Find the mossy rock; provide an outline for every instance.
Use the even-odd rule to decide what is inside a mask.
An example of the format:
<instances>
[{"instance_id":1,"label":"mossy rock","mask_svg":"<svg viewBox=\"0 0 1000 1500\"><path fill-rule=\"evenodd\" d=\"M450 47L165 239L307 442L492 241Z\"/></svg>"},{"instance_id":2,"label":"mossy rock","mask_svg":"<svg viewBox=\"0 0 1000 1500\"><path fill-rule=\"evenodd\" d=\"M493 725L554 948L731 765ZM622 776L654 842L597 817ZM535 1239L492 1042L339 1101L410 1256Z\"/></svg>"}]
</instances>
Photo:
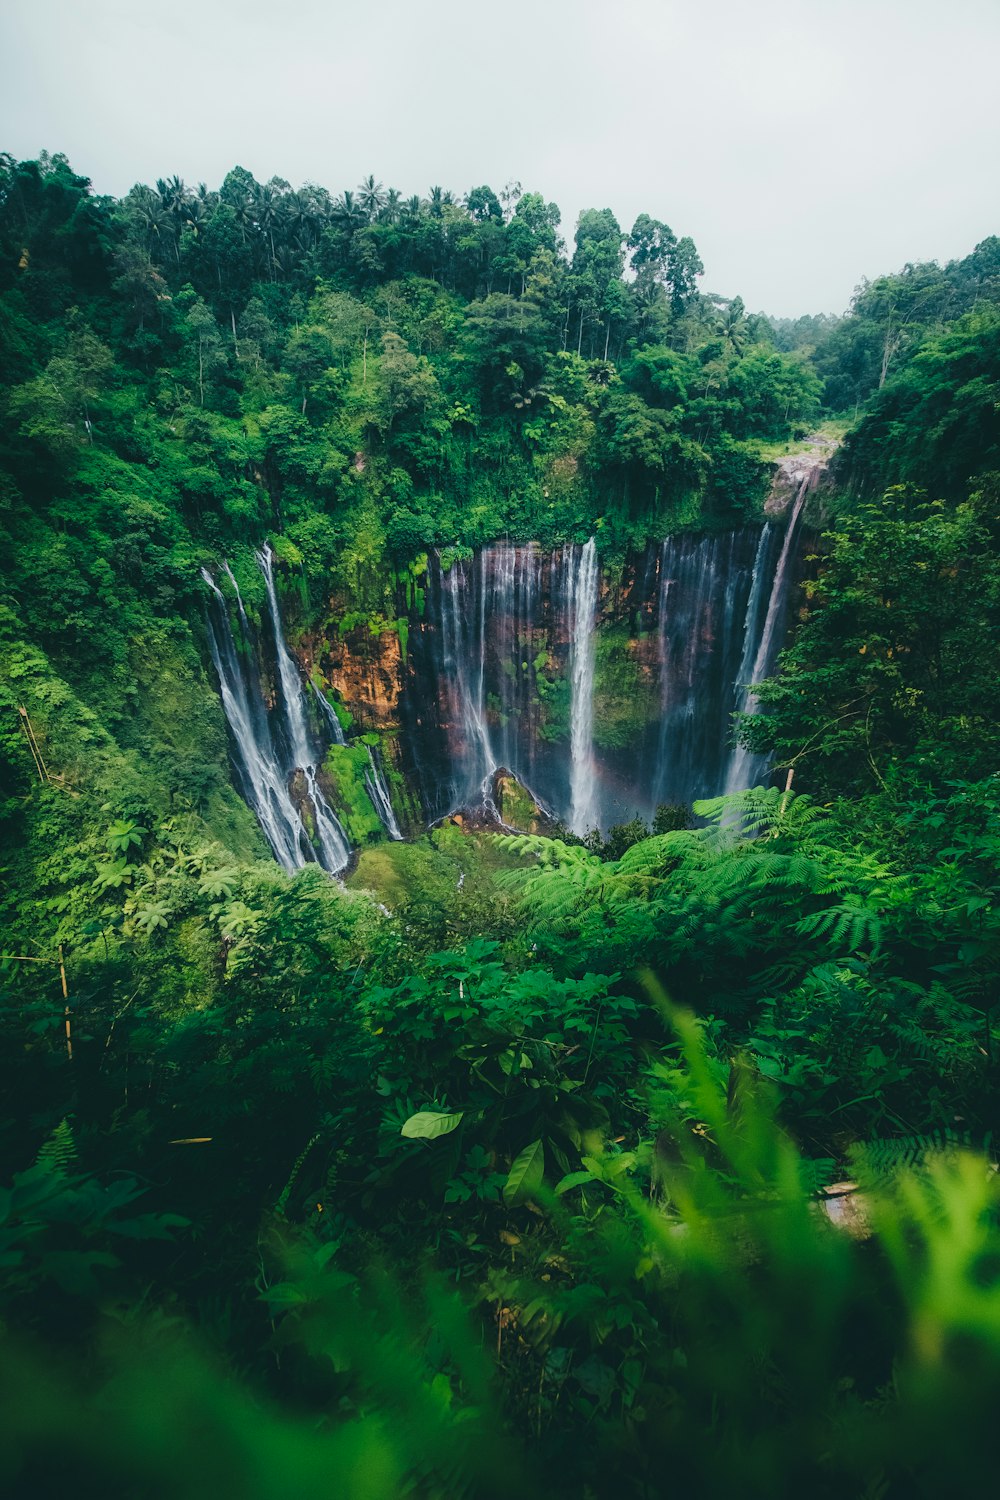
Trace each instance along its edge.
<instances>
[{"instance_id":1,"label":"mossy rock","mask_svg":"<svg viewBox=\"0 0 1000 1500\"><path fill-rule=\"evenodd\" d=\"M494 779L493 796L504 824L521 832L549 834L552 830L552 822L515 775L498 772Z\"/></svg>"},{"instance_id":2,"label":"mossy rock","mask_svg":"<svg viewBox=\"0 0 1000 1500\"><path fill-rule=\"evenodd\" d=\"M365 773L370 771L369 748L362 743L342 746L336 744L328 749L322 769L323 781L331 803L353 846L358 847L377 841L384 837L384 829L365 787Z\"/></svg>"},{"instance_id":3,"label":"mossy rock","mask_svg":"<svg viewBox=\"0 0 1000 1500\"><path fill-rule=\"evenodd\" d=\"M598 635L595 646L594 741L601 749L620 749L635 743L660 715L660 700L655 685L643 671L633 640L625 627L606 628Z\"/></svg>"}]
</instances>

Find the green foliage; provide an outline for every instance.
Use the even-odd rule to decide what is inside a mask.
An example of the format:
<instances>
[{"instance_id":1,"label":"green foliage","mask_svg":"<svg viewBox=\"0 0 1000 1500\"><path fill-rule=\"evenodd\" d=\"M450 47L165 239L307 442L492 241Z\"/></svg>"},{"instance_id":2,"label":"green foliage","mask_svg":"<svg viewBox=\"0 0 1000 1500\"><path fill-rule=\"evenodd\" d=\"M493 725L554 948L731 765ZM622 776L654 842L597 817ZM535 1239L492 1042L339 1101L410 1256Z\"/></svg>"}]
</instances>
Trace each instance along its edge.
<instances>
[{"instance_id":1,"label":"green foliage","mask_svg":"<svg viewBox=\"0 0 1000 1500\"><path fill-rule=\"evenodd\" d=\"M448 1114L430 1111L420 1111L405 1120L400 1129L400 1134L407 1139L435 1139L456 1129L463 1119L463 1112Z\"/></svg>"},{"instance_id":2,"label":"green foliage","mask_svg":"<svg viewBox=\"0 0 1000 1500\"><path fill-rule=\"evenodd\" d=\"M170 179L104 200L59 157L0 162L0 340L7 382L0 454L0 830L4 851L0 1033L0 1264L4 1270L0 1434L11 1491L188 1495L653 1495L669 1481L691 1495L979 1494L1000 1376L995 1169L1000 790L998 786L997 241L944 268L919 265L862 287L847 319L772 326L733 300L702 296L695 245L644 213L625 236L610 209L583 211L567 256L555 205L515 187L405 201L372 178L338 198L233 169L217 193ZM759 516L775 453L816 417L822 379L828 405L868 407L848 441L789 647L738 733L796 773L795 791L763 787L613 827L603 842L469 833L447 823L411 843L386 842L365 786L371 735L331 748L320 773L359 852L342 886L312 866L289 878L275 866L230 778L224 720L207 671L200 567L228 557L253 631L266 603L252 550L270 537L313 682L329 681L318 623L406 640L405 609L421 610L429 546L449 559L502 534L554 545L599 531L608 557L675 526L731 526ZM661 711L624 636L605 630L598 643L595 739L624 747ZM543 654L530 662L545 739L567 734L570 684ZM402 820L416 823L388 736L384 764ZM534 817L511 790L515 827Z\"/></svg>"},{"instance_id":3,"label":"green foliage","mask_svg":"<svg viewBox=\"0 0 1000 1500\"><path fill-rule=\"evenodd\" d=\"M935 496L962 501L981 474L1000 469L1000 312L995 306L965 317L945 331L926 339L916 354L886 383L855 430L848 435L840 469L851 488L871 497L890 484L916 483Z\"/></svg>"},{"instance_id":4,"label":"green foliage","mask_svg":"<svg viewBox=\"0 0 1000 1500\"><path fill-rule=\"evenodd\" d=\"M879 502L863 504L839 518L836 528L825 537L826 551L819 577L808 589L808 614L780 663L780 676L755 692L768 711L742 722L746 737L775 750L779 764L792 765L825 795L876 788L903 795L919 786L940 789L958 764L972 780L989 774L996 766L1000 712L997 688L1000 651L996 609L1000 588L996 480L991 477L975 498L952 509L904 486L889 490Z\"/></svg>"},{"instance_id":5,"label":"green foliage","mask_svg":"<svg viewBox=\"0 0 1000 1500\"><path fill-rule=\"evenodd\" d=\"M384 837L384 829L367 791L364 778L371 765L368 747L363 744L331 745L327 752L323 768L332 796L332 802L353 846L359 847Z\"/></svg>"}]
</instances>

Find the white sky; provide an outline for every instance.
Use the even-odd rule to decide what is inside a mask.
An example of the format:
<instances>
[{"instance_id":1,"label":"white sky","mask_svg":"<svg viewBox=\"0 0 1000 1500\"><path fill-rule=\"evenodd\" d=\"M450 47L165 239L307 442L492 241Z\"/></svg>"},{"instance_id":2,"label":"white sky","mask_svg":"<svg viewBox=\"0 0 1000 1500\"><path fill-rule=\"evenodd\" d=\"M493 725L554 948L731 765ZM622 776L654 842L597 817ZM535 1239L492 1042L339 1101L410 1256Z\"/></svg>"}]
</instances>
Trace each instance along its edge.
<instances>
[{"instance_id":1,"label":"white sky","mask_svg":"<svg viewBox=\"0 0 1000 1500\"><path fill-rule=\"evenodd\" d=\"M897 269L908 260L958 257L1000 227L1000 0L600 0L378 0L74 0L0 0L0 147L21 158L61 149L100 192L123 193L135 182L173 174L214 187L237 162L258 176L317 181L338 192L370 173L408 195L438 183L458 193L485 181L498 191L509 178L559 204L568 241L581 207L611 207L625 230L642 210L693 237L707 268L703 286L779 315L844 310L860 277Z\"/></svg>"}]
</instances>

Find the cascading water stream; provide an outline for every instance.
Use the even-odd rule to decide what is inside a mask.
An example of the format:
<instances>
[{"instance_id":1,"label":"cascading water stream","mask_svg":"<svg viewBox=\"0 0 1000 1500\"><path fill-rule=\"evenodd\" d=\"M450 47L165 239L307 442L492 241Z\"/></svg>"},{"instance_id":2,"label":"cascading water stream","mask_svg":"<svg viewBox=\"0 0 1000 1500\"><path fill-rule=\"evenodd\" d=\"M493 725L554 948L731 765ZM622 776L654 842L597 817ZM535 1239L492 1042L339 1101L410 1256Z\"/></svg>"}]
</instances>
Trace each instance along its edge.
<instances>
[{"instance_id":1,"label":"cascading water stream","mask_svg":"<svg viewBox=\"0 0 1000 1500\"><path fill-rule=\"evenodd\" d=\"M746 763L732 747L733 716L747 703L747 683L772 665L780 638L799 527L800 506L785 527L774 522L722 532L676 535L630 555L609 585L602 607L596 542L542 552L535 543L497 542L466 558L431 557L419 605L410 606L407 656L399 702L401 763L431 823L460 809L497 817L497 771L510 772L541 811L581 833L641 816L650 820L661 803L685 805L745 783ZM595 646L599 615L604 636L600 652Z\"/></svg>"},{"instance_id":2,"label":"cascading water stream","mask_svg":"<svg viewBox=\"0 0 1000 1500\"><path fill-rule=\"evenodd\" d=\"M274 553L268 544L263 550L254 554L264 576L272 624L281 693L284 709L284 723L288 734L294 767L304 770L313 763L313 757L310 747L304 699L299 672L284 641L283 632L273 573Z\"/></svg>"},{"instance_id":3,"label":"cascading water stream","mask_svg":"<svg viewBox=\"0 0 1000 1500\"><path fill-rule=\"evenodd\" d=\"M473 577L472 598L468 598L461 562L455 559L442 580L442 611L441 624L444 666L456 699L462 743L460 773L454 789L456 799L453 809L473 803L478 792L483 808L496 815L491 786L493 775L498 769L486 723L485 704L485 617L486 603L484 554L480 554L477 578Z\"/></svg>"},{"instance_id":4,"label":"cascading water stream","mask_svg":"<svg viewBox=\"0 0 1000 1500\"><path fill-rule=\"evenodd\" d=\"M350 858L350 845L343 828L319 784L312 753L302 681L284 639L273 574L273 554L269 548L255 555L266 582L280 686L280 730L289 753L280 755L272 734L258 676L259 648L244 607L238 585L227 562L221 564L236 598L244 659L236 649L226 599L207 569L201 568L201 576L213 595L208 617L210 651L219 681L224 711L230 728L234 764L244 797L256 815L278 861L290 873L314 859L333 874L343 869ZM382 772L369 748L369 767L363 781L373 806L390 839L402 838ZM332 743L342 746L347 742L335 709L313 682L309 682ZM295 772L301 772L311 808L312 836L289 787Z\"/></svg>"},{"instance_id":5,"label":"cascading water stream","mask_svg":"<svg viewBox=\"0 0 1000 1500\"><path fill-rule=\"evenodd\" d=\"M303 771L311 801L320 862L330 872L337 873L347 865L350 857L350 846L343 828L327 801L317 781L314 757L310 747L305 697L299 672L285 643L273 574L274 553L268 544L255 555L264 577L271 617L286 731L292 756L292 768Z\"/></svg>"},{"instance_id":6,"label":"cascading water stream","mask_svg":"<svg viewBox=\"0 0 1000 1500\"><path fill-rule=\"evenodd\" d=\"M279 863L290 873L315 858L330 873L338 873L348 863L351 845L319 786L310 751L301 683L284 641L273 580L272 555L268 547L258 557L267 585L281 686L282 725L294 763L287 765L275 746L258 683L244 675L236 650L224 597L206 568L200 574L211 590L214 606L208 615L210 651L219 680L221 698L232 738L234 760L245 798L254 811ZM312 810L314 840L310 836L300 808L291 794L290 781L295 770L303 773ZM229 567L224 568L234 586L245 645L250 645L249 623Z\"/></svg>"},{"instance_id":7,"label":"cascading water stream","mask_svg":"<svg viewBox=\"0 0 1000 1500\"><path fill-rule=\"evenodd\" d=\"M250 633L248 620L237 581L230 568L228 561L224 559L222 565L223 570L230 582L235 594L244 640L248 642Z\"/></svg>"},{"instance_id":8,"label":"cascading water stream","mask_svg":"<svg viewBox=\"0 0 1000 1500\"><path fill-rule=\"evenodd\" d=\"M364 774L364 784L374 808L379 817L388 836L394 841L402 841L403 837L394 812L386 783L373 751L369 745L368 752L370 767Z\"/></svg>"},{"instance_id":9,"label":"cascading water stream","mask_svg":"<svg viewBox=\"0 0 1000 1500\"><path fill-rule=\"evenodd\" d=\"M752 716L760 712L760 704L752 688L767 678L772 668L777 651L779 627L784 619L787 598L789 565L800 516L808 494L815 480L815 472L810 472L802 481L794 503L773 577L764 626L760 634L749 675L745 675L749 659L746 647L741 665L741 683L745 685L745 692L740 707L742 712ZM738 744L732 754L725 786L726 793L734 793L754 784L756 778L765 773L767 758L756 756L745 746ZM755 573L755 588L758 581Z\"/></svg>"},{"instance_id":10,"label":"cascading water stream","mask_svg":"<svg viewBox=\"0 0 1000 1500\"><path fill-rule=\"evenodd\" d=\"M351 850L344 829L330 807L318 784L314 767L308 766L303 768L310 799L313 807L315 830L321 853L320 864L333 873L339 873L349 862Z\"/></svg>"},{"instance_id":11,"label":"cascading water stream","mask_svg":"<svg viewBox=\"0 0 1000 1500\"><path fill-rule=\"evenodd\" d=\"M597 825L599 821L595 801L595 767L593 751L593 705L595 666L595 637L598 590L598 568L595 538L591 538L582 548L577 559L570 551L569 620L571 637L570 660L571 691L570 740L571 767L570 774L570 829L581 837Z\"/></svg>"},{"instance_id":12,"label":"cascading water stream","mask_svg":"<svg viewBox=\"0 0 1000 1500\"><path fill-rule=\"evenodd\" d=\"M229 622L225 598L206 569L201 568L201 576L212 592L214 607L208 611L209 648L219 681L222 703L231 734L234 762L245 798L255 814L278 862L289 874L306 862L308 842L300 814L289 792L288 781L279 764L262 705L253 703L241 670Z\"/></svg>"},{"instance_id":13,"label":"cascading water stream","mask_svg":"<svg viewBox=\"0 0 1000 1500\"><path fill-rule=\"evenodd\" d=\"M333 706L317 686L310 680L310 685L316 698L319 707L329 727L332 743L343 746L346 741L340 721Z\"/></svg>"},{"instance_id":14,"label":"cascading water stream","mask_svg":"<svg viewBox=\"0 0 1000 1500\"><path fill-rule=\"evenodd\" d=\"M363 780L369 799L389 838L395 841L401 841L403 837L396 818L383 774L375 758L372 748L367 746L370 770L365 771ZM316 684L309 682L325 721L328 725L332 742L340 747L346 745L346 738L335 709Z\"/></svg>"}]
</instances>

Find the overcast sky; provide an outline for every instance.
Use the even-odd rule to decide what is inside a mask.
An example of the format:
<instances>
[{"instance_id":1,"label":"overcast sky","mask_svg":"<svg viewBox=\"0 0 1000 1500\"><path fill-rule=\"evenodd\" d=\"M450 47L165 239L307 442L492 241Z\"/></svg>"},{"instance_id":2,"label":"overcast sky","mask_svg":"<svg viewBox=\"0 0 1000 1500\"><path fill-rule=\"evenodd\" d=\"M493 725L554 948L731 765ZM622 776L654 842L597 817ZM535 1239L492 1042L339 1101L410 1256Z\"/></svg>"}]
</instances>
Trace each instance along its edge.
<instances>
[{"instance_id":1,"label":"overcast sky","mask_svg":"<svg viewBox=\"0 0 1000 1500\"><path fill-rule=\"evenodd\" d=\"M706 266L703 287L780 315L844 310L858 281L913 260L957 257L1000 228L997 169L1000 162L1000 0L551 0L284 0L0 0L0 147L20 157L61 149L100 192L123 193L136 181L171 175L217 187L231 165L342 191L369 173L409 195L437 183L458 193L484 181L498 190L511 178L559 203L568 241L581 207L611 207L626 230L642 210L693 237Z\"/></svg>"}]
</instances>

